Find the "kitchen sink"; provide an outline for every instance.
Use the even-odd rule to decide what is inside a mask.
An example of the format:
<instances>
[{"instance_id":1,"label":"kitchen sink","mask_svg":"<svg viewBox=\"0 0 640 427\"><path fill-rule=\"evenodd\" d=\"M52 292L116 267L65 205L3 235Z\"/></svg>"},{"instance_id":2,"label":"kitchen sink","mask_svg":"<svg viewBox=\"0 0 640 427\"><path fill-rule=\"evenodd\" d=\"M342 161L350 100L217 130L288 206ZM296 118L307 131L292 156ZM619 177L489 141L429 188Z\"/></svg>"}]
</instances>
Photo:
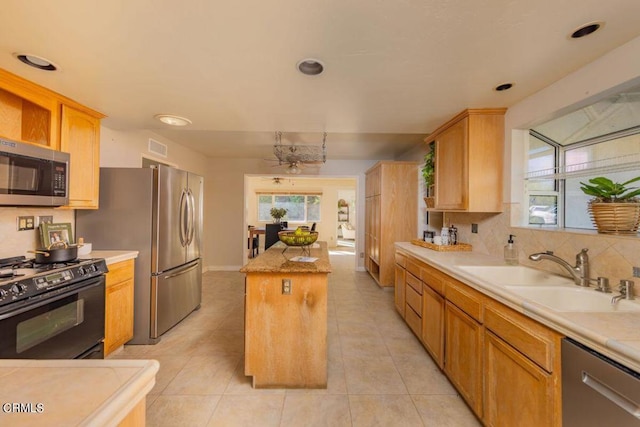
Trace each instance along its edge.
<instances>
[{"instance_id":1,"label":"kitchen sink","mask_svg":"<svg viewBox=\"0 0 640 427\"><path fill-rule=\"evenodd\" d=\"M640 303L635 301L621 300L614 304L610 304L613 294L597 292L592 288L582 288L572 285L575 287L555 286L505 286L506 289L526 299L560 312L625 312L640 311Z\"/></svg>"},{"instance_id":2,"label":"kitchen sink","mask_svg":"<svg viewBox=\"0 0 640 427\"><path fill-rule=\"evenodd\" d=\"M573 280L568 278L533 268L522 266L504 266L459 266L460 269L487 282L498 285L574 285Z\"/></svg>"}]
</instances>

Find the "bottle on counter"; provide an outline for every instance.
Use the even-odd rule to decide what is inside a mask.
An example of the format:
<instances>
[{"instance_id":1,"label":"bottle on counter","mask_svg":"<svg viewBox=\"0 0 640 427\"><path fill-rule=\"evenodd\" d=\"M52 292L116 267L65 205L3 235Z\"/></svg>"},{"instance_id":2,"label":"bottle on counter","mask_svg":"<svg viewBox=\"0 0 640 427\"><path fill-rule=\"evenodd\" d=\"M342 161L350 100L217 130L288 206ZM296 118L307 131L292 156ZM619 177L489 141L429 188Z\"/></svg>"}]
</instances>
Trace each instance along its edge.
<instances>
[{"instance_id":1,"label":"bottle on counter","mask_svg":"<svg viewBox=\"0 0 640 427\"><path fill-rule=\"evenodd\" d=\"M449 245L450 243L450 237L449 228L447 227L443 227L441 230L441 237L442 245Z\"/></svg>"},{"instance_id":2,"label":"bottle on counter","mask_svg":"<svg viewBox=\"0 0 640 427\"><path fill-rule=\"evenodd\" d=\"M507 245L505 245L504 250L504 258L505 262L509 265L516 265L519 263L518 256L518 249L513 239L516 236L510 234Z\"/></svg>"},{"instance_id":3,"label":"bottle on counter","mask_svg":"<svg viewBox=\"0 0 640 427\"><path fill-rule=\"evenodd\" d=\"M449 229L450 240L450 244L453 245L457 245L458 241L458 239L457 228L452 224Z\"/></svg>"}]
</instances>

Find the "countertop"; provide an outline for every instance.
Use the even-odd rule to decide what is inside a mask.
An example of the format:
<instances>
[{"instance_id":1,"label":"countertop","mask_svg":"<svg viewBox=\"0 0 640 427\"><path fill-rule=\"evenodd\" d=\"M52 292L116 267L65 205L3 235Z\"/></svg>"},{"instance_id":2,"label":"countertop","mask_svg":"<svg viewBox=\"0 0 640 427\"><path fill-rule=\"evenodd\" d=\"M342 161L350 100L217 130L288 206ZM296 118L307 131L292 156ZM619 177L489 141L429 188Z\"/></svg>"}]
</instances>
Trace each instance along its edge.
<instances>
[{"instance_id":1,"label":"countertop","mask_svg":"<svg viewBox=\"0 0 640 427\"><path fill-rule=\"evenodd\" d=\"M139 251L123 250L94 250L87 254L83 255L79 255L78 258L82 259L99 258L104 258L107 265L131 259L137 258Z\"/></svg>"},{"instance_id":2,"label":"countertop","mask_svg":"<svg viewBox=\"0 0 640 427\"><path fill-rule=\"evenodd\" d=\"M310 249L310 256L318 259L313 262L309 262L291 261L291 258L298 256L307 256L300 247L287 247L283 242L278 242L255 258L251 259L247 264L240 269L240 272L247 273L331 273L331 267L326 242L316 242Z\"/></svg>"},{"instance_id":3,"label":"countertop","mask_svg":"<svg viewBox=\"0 0 640 427\"><path fill-rule=\"evenodd\" d=\"M153 387L160 364L155 360L11 360L0 360L0 423L3 427L14 426L116 426L149 392ZM22 412L17 412L13 404L21 404Z\"/></svg>"},{"instance_id":4,"label":"countertop","mask_svg":"<svg viewBox=\"0 0 640 427\"><path fill-rule=\"evenodd\" d=\"M588 312L559 312L535 303L509 291L505 287L492 283L490 276L483 280L457 267L465 265L506 265L502 259L474 252L440 252L417 246L407 242L396 242L396 248L415 257L420 260L439 269L453 277L485 294L557 331L582 343L589 347L640 373L640 312L616 312L610 313Z\"/></svg>"}]
</instances>

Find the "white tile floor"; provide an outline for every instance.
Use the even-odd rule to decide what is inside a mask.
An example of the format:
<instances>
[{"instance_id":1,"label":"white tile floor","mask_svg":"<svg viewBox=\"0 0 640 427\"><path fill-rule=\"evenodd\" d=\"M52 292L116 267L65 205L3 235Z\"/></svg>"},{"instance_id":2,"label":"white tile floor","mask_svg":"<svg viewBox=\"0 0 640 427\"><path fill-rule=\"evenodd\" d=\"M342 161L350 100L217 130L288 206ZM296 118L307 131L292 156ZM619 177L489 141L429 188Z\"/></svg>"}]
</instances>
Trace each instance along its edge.
<instances>
[{"instance_id":1,"label":"white tile floor","mask_svg":"<svg viewBox=\"0 0 640 427\"><path fill-rule=\"evenodd\" d=\"M353 252L340 248L330 256L334 272L329 275L328 323L328 388L320 390L256 390L251 387L251 379L243 375L243 305L244 275L234 272L209 272L204 275L202 307L164 335L160 343L154 346L128 346L110 357L123 358L156 358L161 364L156 385L147 399L147 426L156 426L447 426L480 426L478 422L413 334L395 311L392 290L379 288L367 273L354 271Z\"/></svg>"}]
</instances>

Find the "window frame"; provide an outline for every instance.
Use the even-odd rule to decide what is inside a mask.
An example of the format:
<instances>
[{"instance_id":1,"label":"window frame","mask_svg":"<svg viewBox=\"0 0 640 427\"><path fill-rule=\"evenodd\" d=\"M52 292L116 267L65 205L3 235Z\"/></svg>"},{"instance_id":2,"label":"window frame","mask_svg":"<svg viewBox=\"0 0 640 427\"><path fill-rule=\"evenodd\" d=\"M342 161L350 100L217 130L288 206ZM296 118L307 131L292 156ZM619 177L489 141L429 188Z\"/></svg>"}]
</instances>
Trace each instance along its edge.
<instances>
[{"instance_id":1,"label":"window frame","mask_svg":"<svg viewBox=\"0 0 640 427\"><path fill-rule=\"evenodd\" d=\"M565 145L562 145L532 129L528 129L528 138L534 137L550 146L554 149L554 167L556 171L565 171L566 166L566 156L567 152L577 149L602 144L635 135L640 134L640 126L635 126L631 128L620 130L615 132ZM526 209L523 210L528 213L531 209L530 196L540 195L557 196L556 224L533 224L529 222L529 214L524 219L524 223L529 227L557 229L566 229L566 222L565 213L567 212L566 187L566 183L567 175L562 177L554 176L546 179L553 179L555 191L541 191L537 190L531 191L527 188L526 179L524 184ZM575 177L585 176L583 179L588 179L594 176L600 176L607 173L594 169L592 174L586 174L592 169L586 169ZM535 174L536 171L528 171L529 153L525 154L525 176ZM596 230L595 225L591 228L573 227L570 229L592 231ZM594 159L597 161L603 161L609 159Z\"/></svg>"},{"instance_id":2,"label":"window frame","mask_svg":"<svg viewBox=\"0 0 640 427\"><path fill-rule=\"evenodd\" d=\"M266 219L261 217L261 211L260 209L261 205L260 198L266 196L271 196L271 208L276 207L275 201L275 197L280 196L297 196L304 197L303 208L304 206L304 219L301 220L283 219L289 223L298 224L302 224L312 222L318 223L321 222L322 214L322 202L323 196L321 192L278 192L276 191L272 192L256 192L256 211L257 209L256 217L259 222L270 222L272 219L270 215ZM319 204L318 219L309 219L308 202L309 197L319 197Z\"/></svg>"}]
</instances>

